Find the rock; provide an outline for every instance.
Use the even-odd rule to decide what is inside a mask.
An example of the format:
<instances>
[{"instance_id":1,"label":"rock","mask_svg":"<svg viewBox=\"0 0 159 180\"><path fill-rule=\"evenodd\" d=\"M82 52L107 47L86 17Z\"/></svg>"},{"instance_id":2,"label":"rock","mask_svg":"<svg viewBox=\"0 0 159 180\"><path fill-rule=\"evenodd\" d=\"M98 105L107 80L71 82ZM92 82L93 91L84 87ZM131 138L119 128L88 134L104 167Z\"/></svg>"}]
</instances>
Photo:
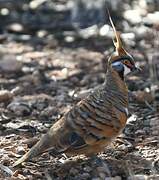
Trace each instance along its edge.
<instances>
[{"instance_id":1,"label":"rock","mask_svg":"<svg viewBox=\"0 0 159 180\"><path fill-rule=\"evenodd\" d=\"M147 16L143 19L144 23L149 24L158 24L159 20L159 11L155 11L157 12L147 14Z\"/></svg>"},{"instance_id":2,"label":"rock","mask_svg":"<svg viewBox=\"0 0 159 180\"><path fill-rule=\"evenodd\" d=\"M92 171L92 168L90 166L87 166L82 169L86 172L88 172Z\"/></svg>"},{"instance_id":3,"label":"rock","mask_svg":"<svg viewBox=\"0 0 159 180\"><path fill-rule=\"evenodd\" d=\"M95 177L97 178L92 178L92 180L101 180L101 178L99 177Z\"/></svg>"},{"instance_id":4,"label":"rock","mask_svg":"<svg viewBox=\"0 0 159 180\"><path fill-rule=\"evenodd\" d=\"M7 107L7 109L8 109L14 113L15 115L20 116L26 116L30 115L31 111L31 110L28 104L24 102L18 102L14 101L10 103Z\"/></svg>"},{"instance_id":5,"label":"rock","mask_svg":"<svg viewBox=\"0 0 159 180\"><path fill-rule=\"evenodd\" d=\"M150 133L154 136L158 136L159 134L159 129L155 130L153 129L152 133ZM158 126L158 128L159 128L159 127Z\"/></svg>"},{"instance_id":6,"label":"rock","mask_svg":"<svg viewBox=\"0 0 159 180\"><path fill-rule=\"evenodd\" d=\"M23 146L18 146L17 149L17 153L21 155L23 155L25 152L25 150Z\"/></svg>"},{"instance_id":7,"label":"rock","mask_svg":"<svg viewBox=\"0 0 159 180\"><path fill-rule=\"evenodd\" d=\"M80 172L78 170L73 167L72 167L69 172L69 173L73 175L76 175Z\"/></svg>"},{"instance_id":8,"label":"rock","mask_svg":"<svg viewBox=\"0 0 159 180\"><path fill-rule=\"evenodd\" d=\"M29 7L32 9L36 9L45 2L47 1L45 0L33 0L29 3Z\"/></svg>"},{"instance_id":9,"label":"rock","mask_svg":"<svg viewBox=\"0 0 159 180\"><path fill-rule=\"evenodd\" d=\"M107 171L109 170L104 167L103 167L99 166L101 167L97 167L97 171L100 172L105 173L109 172Z\"/></svg>"},{"instance_id":10,"label":"rock","mask_svg":"<svg viewBox=\"0 0 159 180\"><path fill-rule=\"evenodd\" d=\"M139 23L142 21L141 12L140 14L139 10L128 10L124 12L124 18L128 20L132 23L134 24Z\"/></svg>"},{"instance_id":11,"label":"rock","mask_svg":"<svg viewBox=\"0 0 159 180\"><path fill-rule=\"evenodd\" d=\"M143 130L138 130L134 133L138 136L143 135L145 135L145 131Z\"/></svg>"},{"instance_id":12,"label":"rock","mask_svg":"<svg viewBox=\"0 0 159 180\"><path fill-rule=\"evenodd\" d=\"M133 30L136 36L134 37L138 40L142 40L145 39L143 40L149 39L149 40L153 38L153 34L150 28L143 25L139 26L137 26L133 28Z\"/></svg>"},{"instance_id":13,"label":"rock","mask_svg":"<svg viewBox=\"0 0 159 180\"><path fill-rule=\"evenodd\" d=\"M101 172L100 171L99 175L101 179L105 179L106 175L105 173Z\"/></svg>"},{"instance_id":14,"label":"rock","mask_svg":"<svg viewBox=\"0 0 159 180\"><path fill-rule=\"evenodd\" d=\"M131 179L138 180L146 180L147 178L147 176L143 175L136 175L128 177L128 180L133 180Z\"/></svg>"},{"instance_id":15,"label":"rock","mask_svg":"<svg viewBox=\"0 0 159 180\"><path fill-rule=\"evenodd\" d=\"M134 123L137 121L137 116L134 114L133 114L128 118L127 123L127 124L131 123L129 124Z\"/></svg>"},{"instance_id":16,"label":"rock","mask_svg":"<svg viewBox=\"0 0 159 180\"><path fill-rule=\"evenodd\" d=\"M42 125L38 126L37 128L40 133L46 133L48 130L48 128L47 128Z\"/></svg>"},{"instance_id":17,"label":"rock","mask_svg":"<svg viewBox=\"0 0 159 180\"><path fill-rule=\"evenodd\" d=\"M20 72L22 68L22 62L18 61L17 62L16 56L12 55L5 55L1 58L3 59L0 61L0 71L7 73L13 73Z\"/></svg>"},{"instance_id":18,"label":"rock","mask_svg":"<svg viewBox=\"0 0 159 180\"><path fill-rule=\"evenodd\" d=\"M81 90L81 91L74 94L74 97L77 98L82 99L86 98L93 89L91 88L92 89Z\"/></svg>"},{"instance_id":19,"label":"rock","mask_svg":"<svg viewBox=\"0 0 159 180\"><path fill-rule=\"evenodd\" d=\"M156 175L150 175L148 178L148 180L158 180L159 179L159 175L158 174Z\"/></svg>"},{"instance_id":20,"label":"rock","mask_svg":"<svg viewBox=\"0 0 159 180\"><path fill-rule=\"evenodd\" d=\"M110 30L110 26L106 24L102 26L99 31L99 35L102 36L108 36L109 30ZM112 34L111 33L111 35L112 35Z\"/></svg>"},{"instance_id":21,"label":"rock","mask_svg":"<svg viewBox=\"0 0 159 180\"><path fill-rule=\"evenodd\" d=\"M116 176L111 179L113 180L122 180L120 176Z\"/></svg>"},{"instance_id":22,"label":"rock","mask_svg":"<svg viewBox=\"0 0 159 180\"><path fill-rule=\"evenodd\" d=\"M11 93L15 95L20 94L18 93L22 92L22 87L16 86L15 88L11 90Z\"/></svg>"},{"instance_id":23,"label":"rock","mask_svg":"<svg viewBox=\"0 0 159 180\"><path fill-rule=\"evenodd\" d=\"M13 93L9 92L11 91L5 90L0 90L0 102L5 102L11 100L13 97Z\"/></svg>"},{"instance_id":24,"label":"rock","mask_svg":"<svg viewBox=\"0 0 159 180\"><path fill-rule=\"evenodd\" d=\"M113 177L105 177L105 179L103 180L122 180L120 176L117 176Z\"/></svg>"},{"instance_id":25,"label":"rock","mask_svg":"<svg viewBox=\"0 0 159 180\"><path fill-rule=\"evenodd\" d=\"M12 23L14 24L10 24L7 28L10 32L14 32L19 33L24 31L24 28L22 24L16 23Z\"/></svg>"},{"instance_id":26,"label":"rock","mask_svg":"<svg viewBox=\"0 0 159 180\"><path fill-rule=\"evenodd\" d=\"M26 145L30 148L34 145L39 141L39 138L35 137L28 139L24 141L24 144L28 144Z\"/></svg>"},{"instance_id":27,"label":"rock","mask_svg":"<svg viewBox=\"0 0 159 180\"><path fill-rule=\"evenodd\" d=\"M150 126L155 127L155 126L159 126L159 118L157 117L153 117L155 118L151 118L150 121Z\"/></svg>"},{"instance_id":28,"label":"rock","mask_svg":"<svg viewBox=\"0 0 159 180\"><path fill-rule=\"evenodd\" d=\"M118 150L125 152L128 152L129 148L133 147L131 146L129 146L129 147L124 144L118 146Z\"/></svg>"},{"instance_id":29,"label":"rock","mask_svg":"<svg viewBox=\"0 0 159 180\"><path fill-rule=\"evenodd\" d=\"M68 78L68 72L69 74L68 68L63 68L61 71L62 75L65 79Z\"/></svg>"},{"instance_id":30,"label":"rock","mask_svg":"<svg viewBox=\"0 0 159 180\"><path fill-rule=\"evenodd\" d=\"M136 175L128 177L128 180L158 180L159 179L159 175L153 175L149 176L145 175Z\"/></svg>"},{"instance_id":31,"label":"rock","mask_svg":"<svg viewBox=\"0 0 159 180\"><path fill-rule=\"evenodd\" d=\"M154 100L154 98L151 93L143 91L139 91L141 90L134 92L133 92L135 100L139 103L146 103L144 102L152 103Z\"/></svg>"},{"instance_id":32,"label":"rock","mask_svg":"<svg viewBox=\"0 0 159 180\"><path fill-rule=\"evenodd\" d=\"M84 179L82 180L90 178L90 174L88 173L82 173L80 177L82 178L80 179Z\"/></svg>"}]
</instances>

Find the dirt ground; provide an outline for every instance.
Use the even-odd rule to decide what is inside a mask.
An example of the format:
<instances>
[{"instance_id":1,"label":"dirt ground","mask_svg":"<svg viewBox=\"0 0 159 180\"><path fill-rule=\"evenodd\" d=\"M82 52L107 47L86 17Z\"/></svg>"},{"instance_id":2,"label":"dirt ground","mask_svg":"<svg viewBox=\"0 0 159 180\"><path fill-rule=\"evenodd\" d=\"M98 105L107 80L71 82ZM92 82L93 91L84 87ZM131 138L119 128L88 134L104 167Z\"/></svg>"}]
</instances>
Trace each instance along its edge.
<instances>
[{"instance_id":1,"label":"dirt ground","mask_svg":"<svg viewBox=\"0 0 159 180\"><path fill-rule=\"evenodd\" d=\"M96 180L142 180L146 179L155 180L159 179L159 86L158 82L159 78L159 55L158 51L159 47L159 21L148 19L149 12L155 16L157 9L144 9L146 13L143 17L148 18L135 23L123 16L118 19L114 12L111 17L115 19L116 26L121 32L126 49L131 53L142 70L138 73L129 75L126 79L129 89L129 110L130 116L126 126L121 135L116 139L106 148L104 152L98 155L99 161L82 156L71 157L67 157L63 154L58 157L51 156L51 153L46 153L28 162L17 168L12 168L12 164L30 148L42 134L46 133L49 127L61 117L76 103L87 95L91 89L98 86L103 83L105 77L107 60L109 56L113 51L112 32L107 23L105 36L102 33L102 26L94 30L94 25L84 30L74 28L68 22L66 18L70 12L66 10L56 10L57 7L63 7L66 1L55 1L56 5L54 9L49 9L50 5L46 4L36 9L28 10L26 5L22 8L23 1L17 1L17 4L9 3L0 3L0 88L0 179L4 180L30 179L49 180L53 179L60 180L83 180L87 179ZM57 22L51 21L56 18ZM22 3L18 6L18 2Z\"/></svg>"}]
</instances>

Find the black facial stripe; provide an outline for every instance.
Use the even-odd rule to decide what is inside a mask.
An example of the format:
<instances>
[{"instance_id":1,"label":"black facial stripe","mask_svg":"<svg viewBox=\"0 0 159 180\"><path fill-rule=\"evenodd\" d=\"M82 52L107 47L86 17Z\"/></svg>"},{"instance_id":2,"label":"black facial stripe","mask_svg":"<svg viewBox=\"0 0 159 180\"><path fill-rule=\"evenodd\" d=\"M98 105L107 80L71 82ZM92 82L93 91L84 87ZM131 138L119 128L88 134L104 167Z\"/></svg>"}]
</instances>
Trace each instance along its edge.
<instances>
[{"instance_id":1,"label":"black facial stripe","mask_svg":"<svg viewBox=\"0 0 159 180\"><path fill-rule=\"evenodd\" d=\"M133 67L128 65L126 63L125 66L126 66L130 69Z\"/></svg>"},{"instance_id":2,"label":"black facial stripe","mask_svg":"<svg viewBox=\"0 0 159 180\"><path fill-rule=\"evenodd\" d=\"M131 60L129 61L133 64L132 60L133 62L132 57L126 55L124 56L123 56L113 61L113 63L116 62L126 59Z\"/></svg>"}]
</instances>

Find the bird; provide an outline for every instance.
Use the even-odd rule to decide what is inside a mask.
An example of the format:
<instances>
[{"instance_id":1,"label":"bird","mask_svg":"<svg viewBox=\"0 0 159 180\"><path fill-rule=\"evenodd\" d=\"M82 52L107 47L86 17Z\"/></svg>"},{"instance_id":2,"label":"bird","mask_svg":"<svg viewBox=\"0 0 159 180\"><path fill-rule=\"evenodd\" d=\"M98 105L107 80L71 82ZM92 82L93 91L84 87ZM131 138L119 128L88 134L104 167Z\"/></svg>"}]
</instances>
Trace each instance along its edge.
<instances>
[{"instance_id":1,"label":"bird","mask_svg":"<svg viewBox=\"0 0 159 180\"><path fill-rule=\"evenodd\" d=\"M131 72L135 71L140 69L136 65L134 58L126 51L122 43L121 39L120 34L116 29L111 17L109 13L109 19L113 29L115 37L114 43L115 49L114 51L108 59L107 71L105 74L105 80L103 84L96 88L88 94L88 96L83 99L76 104L67 112L56 122L52 126L45 135L43 135L39 141L25 154L13 164L13 168L47 151L51 151L53 155L57 156L63 153L70 156L80 155L91 156L98 154L100 152L104 151L105 147L109 145L121 132L124 128L126 124L128 117L128 89L125 81L125 77Z\"/></svg>"}]
</instances>

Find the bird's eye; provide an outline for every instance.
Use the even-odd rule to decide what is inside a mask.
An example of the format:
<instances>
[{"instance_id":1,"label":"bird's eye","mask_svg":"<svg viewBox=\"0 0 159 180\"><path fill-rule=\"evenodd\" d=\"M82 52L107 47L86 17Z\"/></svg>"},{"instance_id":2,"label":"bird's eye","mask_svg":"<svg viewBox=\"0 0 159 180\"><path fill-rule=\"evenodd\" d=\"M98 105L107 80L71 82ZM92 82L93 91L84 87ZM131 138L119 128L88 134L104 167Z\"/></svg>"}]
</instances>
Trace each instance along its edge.
<instances>
[{"instance_id":1,"label":"bird's eye","mask_svg":"<svg viewBox=\"0 0 159 180\"><path fill-rule=\"evenodd\" d=\"M129 64L129 61L128 60L124 60L124 64Z\"/></svg>"}]
</instances>

